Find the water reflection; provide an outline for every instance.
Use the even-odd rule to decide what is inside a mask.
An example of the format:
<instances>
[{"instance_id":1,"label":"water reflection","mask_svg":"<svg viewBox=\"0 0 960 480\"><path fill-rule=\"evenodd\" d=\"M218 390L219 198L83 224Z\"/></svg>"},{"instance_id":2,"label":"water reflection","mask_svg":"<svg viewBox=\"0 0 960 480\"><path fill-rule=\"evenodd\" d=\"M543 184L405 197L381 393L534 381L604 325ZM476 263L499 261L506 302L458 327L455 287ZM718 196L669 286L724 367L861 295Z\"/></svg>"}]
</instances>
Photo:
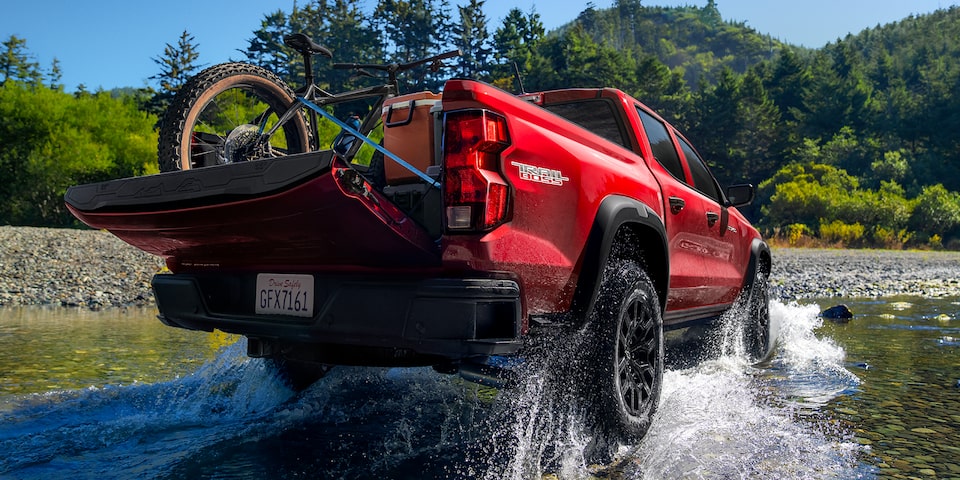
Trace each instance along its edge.
<instances>
[{"instance_id":1,"label":"water reflection","mask_svg":"<svg viewBox=\"0 0 960 480\"><path fill-rule=\"evenodd\" d=\"M224 341L216 337L167 327L157 321L155 309L113 309L97 312L82 309L14 307L0 309L0 381L0 394L36 393L54 390L86 388L92 386L150 383L188 373L212 358Z\"/></svg>"}]
</instances>

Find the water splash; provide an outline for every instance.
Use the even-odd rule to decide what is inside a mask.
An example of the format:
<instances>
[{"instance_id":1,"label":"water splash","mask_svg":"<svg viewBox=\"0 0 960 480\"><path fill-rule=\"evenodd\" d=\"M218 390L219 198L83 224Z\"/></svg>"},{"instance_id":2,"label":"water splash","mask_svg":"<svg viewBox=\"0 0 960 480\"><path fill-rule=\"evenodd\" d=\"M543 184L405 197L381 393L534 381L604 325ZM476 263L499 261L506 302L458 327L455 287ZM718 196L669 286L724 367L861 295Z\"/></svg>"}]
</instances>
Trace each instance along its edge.
<instances>
[{"instance_id":1,"label":"water splash","mask_svg":"<svg viewBox=\"0 0 960 480\"><path fill-rule=\"evenodd\" d=\"M815 332L823 325L823 320L818 314L819 306L807 305L771 303L771 316L781 320L780 351L767 370L767 383L776 388L779 397L807 411L815 411L837 396L852 392L860 382L859 378L844 367L846 352L830 338L817 336Z\"/></svg>"},{"instance_id":2,"label":"water splash","mask_svg":"<svg viewBox=\"0 0 960 480\"><path fill-rule=\"evenodd\" d=\"M118 472L156 471L179 457L188 455L219 439L239 434L244 430L243 421L261 415L289 399L293 394L273 375L263 375L267 368L262 362L252 362L245 358L244 344L234 344L192 375L164 383L111 386L74 391L57 391L18 397L0 417L0 451L9 453L0 458L0 473L17 471L16 478L48 478L83 472L87 476L112 476Z\"/></svg>"},{"instance_id":3,"label":"water splash","mask_svg":"<svg viewBox=\"0 0 960 480\"><path fill-rule=\"evenodd\" d=\"M830 340L817 338L814 331L820 326L817 308L771 303L772 328L779 333L780 345L778 352L767 364L750 365L742 344L743 312L733 312L706 345L720 355L690 367L665 371L661 402L652 427L640 444L619 446L616 461L608 465L591 465L588 452L597 440L591 433L583 411L565 402L566 389L550 383L551 371L541 365L514 391L500 394L510 413L492 417L500 421L510 417L493 441L503 449L510 449L501 467L488 469L484 478L536 478L551 473L563 478L586 478L598 474L621 478L829 478L857 476L859 446L850 439L849 433L802 419L798 412L798 402L808 407L825 401L856 385L858 380L843 367L844 351ZM564 358L572 352L562 349L556 355Z\"/></svg>"}]
</instances>

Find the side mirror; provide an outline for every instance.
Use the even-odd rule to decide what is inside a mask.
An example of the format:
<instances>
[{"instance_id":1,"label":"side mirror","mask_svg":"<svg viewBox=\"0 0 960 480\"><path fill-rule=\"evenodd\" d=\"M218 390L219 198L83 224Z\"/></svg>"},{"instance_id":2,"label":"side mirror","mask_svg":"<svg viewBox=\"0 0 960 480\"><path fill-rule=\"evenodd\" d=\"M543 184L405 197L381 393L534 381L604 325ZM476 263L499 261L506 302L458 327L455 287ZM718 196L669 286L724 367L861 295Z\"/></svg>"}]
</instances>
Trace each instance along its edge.
<instances>
[{"instance_id":1,"label":"side mirror","mask_svg":"<svg viewBox=\"0 0 960 480\"><path fill-rule=\"evenodd\" d=\"M753 200L755 196L755 189L753 185L747 184L735 185L728 187L726 194L728 206L739 207L749 205Z\"/></svg>"}]
</instances>

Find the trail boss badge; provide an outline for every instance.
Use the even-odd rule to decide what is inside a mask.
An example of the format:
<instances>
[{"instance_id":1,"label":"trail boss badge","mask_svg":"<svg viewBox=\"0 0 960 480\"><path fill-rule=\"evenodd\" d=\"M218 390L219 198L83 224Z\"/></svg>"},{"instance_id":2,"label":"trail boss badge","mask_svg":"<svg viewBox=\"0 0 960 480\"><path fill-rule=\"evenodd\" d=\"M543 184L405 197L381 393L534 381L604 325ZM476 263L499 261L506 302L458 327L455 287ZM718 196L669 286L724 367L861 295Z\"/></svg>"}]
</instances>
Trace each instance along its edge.
<instances>
[{"instance_id":1,"label":"trail boss badge","mask_svg":"<svg viewBox=\"0 0 960 480\"><path fill-rule=\"evenodd\" d=\"M554 170L526 164L515 162L510 163L519 168L519 174L521 179L545 184L558 186L562 186L565 181L569 181L569 178L563 176L562 172L558 170Z\"/></svg>"}]
</instances>

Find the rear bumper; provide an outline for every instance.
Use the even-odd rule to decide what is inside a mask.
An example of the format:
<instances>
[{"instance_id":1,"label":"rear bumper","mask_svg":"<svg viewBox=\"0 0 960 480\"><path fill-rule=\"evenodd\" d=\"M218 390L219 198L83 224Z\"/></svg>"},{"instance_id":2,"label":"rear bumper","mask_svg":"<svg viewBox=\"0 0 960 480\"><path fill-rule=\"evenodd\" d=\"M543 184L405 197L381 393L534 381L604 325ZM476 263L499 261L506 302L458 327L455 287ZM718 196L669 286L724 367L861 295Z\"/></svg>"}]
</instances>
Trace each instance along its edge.
<instances>
[{"instance_id":1,"label":"rear bumper","mask_svg":"<svg viewBox=\"0 0 960 480\"><path fill-rule=\"evenodd\" d=\"M398 365L417 363L428 364L494 355L510 355L516 353L520 347L521 314L520 290L517 282L500 279L464 278L385 279L381 277L314 275L314 310L311 318L254 314L256 274L161 274L154 277L153 284L162 323L186 329L210 331L215 329L250 337L250 355L265 356L275 354L274 349L295 346L300 350L313 346L328 353L313 355L311 359L328 363ZM376 358L357 358L359 352L376 352Z\"/></svg>"}]
</instances>

